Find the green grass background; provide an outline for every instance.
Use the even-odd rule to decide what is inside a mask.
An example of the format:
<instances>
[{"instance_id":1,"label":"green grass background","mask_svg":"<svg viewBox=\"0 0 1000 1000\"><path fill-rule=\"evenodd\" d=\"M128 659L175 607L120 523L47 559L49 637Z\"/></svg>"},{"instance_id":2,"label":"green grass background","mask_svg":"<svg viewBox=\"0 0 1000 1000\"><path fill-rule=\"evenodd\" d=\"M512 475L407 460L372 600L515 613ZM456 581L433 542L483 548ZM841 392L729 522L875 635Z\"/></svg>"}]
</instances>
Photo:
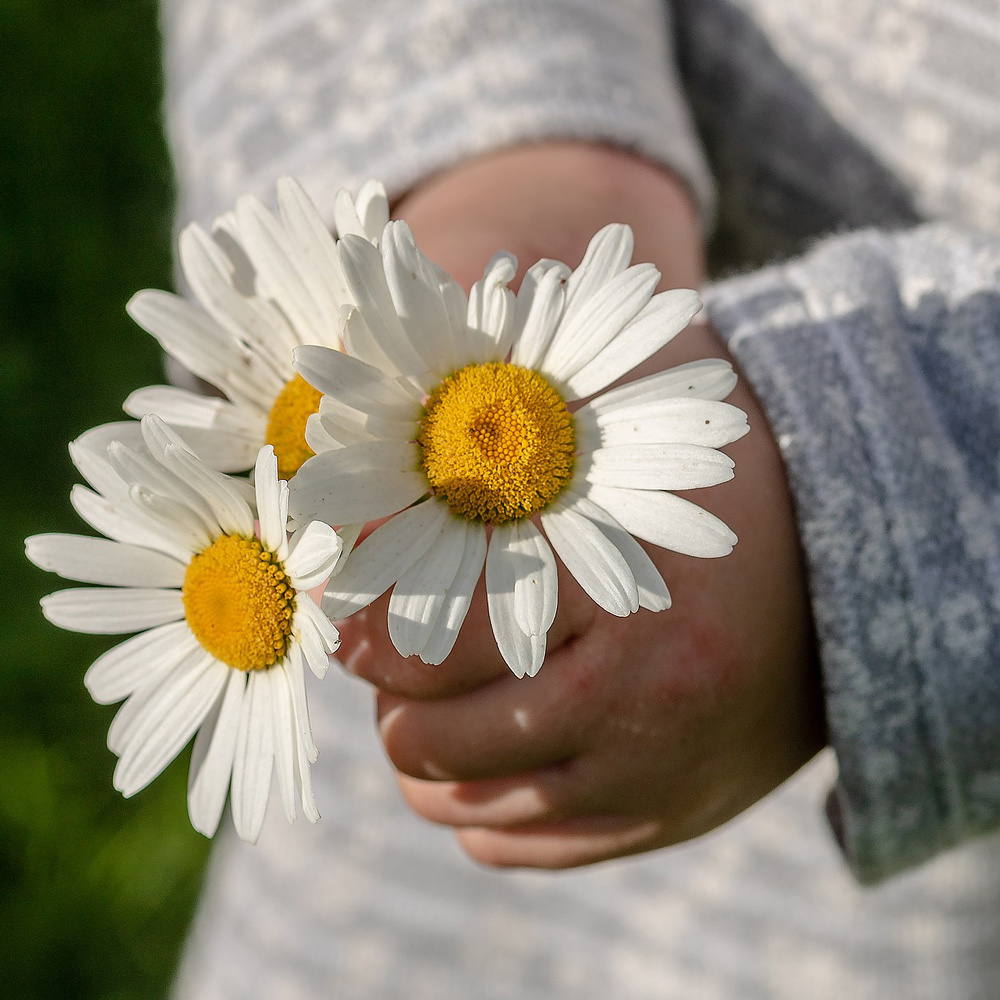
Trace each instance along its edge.
<instances>
[{"instance_id":1,"label":"green grass background","mask_svg":"<svg viewBox=\"0 0 1000 1000\"><path fill-rule=\"evenodd\" d=\"M165 995L192 911L209 844L188 826L185 802L187 753L150 787L126 802L110 787L114 760L104 741L115 709L92 704L81 682L87 665L114 640L62 632L42 619L37 599L60 585L58 579L29 566L23 555L23 536L40 531L89 531L72 511L67 497L76 475L67 455L66 442L94 424L121 418L120 402L133 387L163 380L155 343L125 316L124 303L140 287L170 287L172 180L161 120L162 89L156 3L148 0L0 0L0 440L3 591L0 606L3 658L0 664L0 994L13 999L148 1000Z\"/></svg>"}]
</instances>

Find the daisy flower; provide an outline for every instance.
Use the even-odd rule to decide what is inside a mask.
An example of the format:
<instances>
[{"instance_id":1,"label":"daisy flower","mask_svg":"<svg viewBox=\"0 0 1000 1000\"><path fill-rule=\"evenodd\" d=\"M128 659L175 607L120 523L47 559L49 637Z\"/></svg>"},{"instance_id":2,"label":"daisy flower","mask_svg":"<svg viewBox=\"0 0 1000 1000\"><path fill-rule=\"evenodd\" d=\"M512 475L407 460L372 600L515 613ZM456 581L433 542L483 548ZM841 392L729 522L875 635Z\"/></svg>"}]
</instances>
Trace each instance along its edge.
<instances>
[{"instance_id":1,"label":"daisy flower","mask_svg":"<svg viewBox=\"0 0 1000 1000\"><path fill-rule=\"evenodd\" d=\"M253 489L207 467L155 416L141 420L142 448L108 440L108 427L98 428L69 446L76 466L93 488L74 487L73 504L84 520L108 538L46 533L26 539L26 555L37 565L71 580L103 586L61 590L41 600L46 619L63 628L90 633L139 633L100 656L88 670L84 681L97 703L124 702L109 728L108 747L118 756L113 785L127 797L149 784L195 735L188 790L189 811L194 827L207 836L215 834L230 786L232 815L239 837L255 842L263 820L274 770L287 820L295 820L297 790L307 819L318 819L309 770L317 755L307 711L304 664L321 677L340 641L336 630L304 591L321 584L332 573L342 542L330 526L315 522L286 537L287 483L278 480L276 460L270 445L259 450Z\"/></svg>"},{"instance_id":2,"label":"daisy flower","mask_svg":"<svg viewBox=\"0 0 1000 1000\"><path fill-rule=\"evenodd\" d=\"M133 319L156 338L164 350L195 375L219 390L224 399L172 386L148 386L132 393L123 406L132 417L158 413L207 464L224 472L242 472L251 467L263 443L274 447L281 479L289 479L310 454L303 437L306 420L319 404L319 393L297 376L292 367L292 350L303 343L339 347L339 313L349 297L331 233L303 189L287 176L277 182L278 216L249 194L239 199L234 210L216 220L211 235L195 223L186 227L178 237L182 273L201 306L168 292L148 289L138 292L126 306ZM334 202L336 232L376 240L388 218L388 204L383 186L373 180L362 186L356 198L341 189Z\"/></svg>"},{"instance_id":3,"label":"daisy flower","mask_svg":"<svg viewBox=\"0 0 1000 1000\"><path fill-rule=\"evenodd\" d=\"M684 328L701 307L695 291L675 290L653 295L660 276L653 264L630 265L633 237L628 226L610 225L595 236L577 270L547 259L529 269L516 298L507 286L517 270L512 256L498 253L466 298L459 285L424 258L405 223L391 222L378 248L347 236L339 244L342 266L357 307L344 318L345 354L310 346L296 350L296 370L325 396L305 435L316 456L304 463L291 485L291 514L342 524L390 517L354 551L326 589L322 607L334 621L353 613L392 587L388 616L389 633L399 653L438 663L451 651L484 565L489 615L500 653L517 676L532 675L540 668L558 597L554 551L596 604L617 616L669 607L668 587L636 538L691 556L716 557L730 553L736 537L717 517L669 491L711 486L732 478L733 461L717 450L747 432L745 413L722 401L737 381L728 362L711 359L683 365L599 394L574 411L568 405L592 396L644 361Z\"/></svg>"}]
</instances>

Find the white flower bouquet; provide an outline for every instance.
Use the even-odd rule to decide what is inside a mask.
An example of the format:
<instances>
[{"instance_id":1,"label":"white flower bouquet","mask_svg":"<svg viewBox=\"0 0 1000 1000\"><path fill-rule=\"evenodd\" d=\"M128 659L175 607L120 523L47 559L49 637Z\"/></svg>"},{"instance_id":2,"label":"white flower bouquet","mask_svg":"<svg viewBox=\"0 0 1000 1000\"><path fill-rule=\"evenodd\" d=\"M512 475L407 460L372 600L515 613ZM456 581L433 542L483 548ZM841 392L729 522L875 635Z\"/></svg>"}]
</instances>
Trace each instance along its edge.
<instances>
[{"instance_id":1,"label":"white flower bouquet","mask_svg":"<svg viewBox=\"0 0 1000 1000\"><path fill-rule=\"evenodd\" d=\"M468 293L421 252L405 222L391 221L384 189L374 181L335 199L333 234L297 182L278 181L278 215L246 196L208 232L191 225L180 234L180 265L199 303L149 289L134 295L128 311L176 360L219 393L214 396L167 385L138 389L123 404L134 420L95 427L69 447L87 487L75 487L72 502L83 520L106 537L41 535L27 539L27 555L36 565L92 587L61 590L43 599L43 612L54 625L79 631L135 635L103 654L86 673L87 688L99 703L124 701L109 730L108 746L119 757L114 784L127 797L145 786L194 738L188 807L194 827L210 837L217 829L228 794L238 836L257 840L274 775L286 817L319 818L308 775L318 753L307 708L305 667L321 679L339 642L335 623L391 590L387 627L397 651L436 665L450 654L484 572L489 618L499 650L514 675L530 678L541 668L557 604L557 557L597 605L616 616L670 608L668 587L638 539L688 555L714 558L731 552L736 537L720 520L675 492L719 484L733 477L733 462L719 449L747 433L746 415L723 401L737 381L728 362L707 358L628 382L622 379L685 328L701 307L694 290L655 291L661 275L652 264L632 264L632 233L626 225L609 225L596 234L577 269L552 259L535 262L512 292L518 261L499 251ZM382 522L360 542L367 523Z\"/></svg>"}]
</instances>

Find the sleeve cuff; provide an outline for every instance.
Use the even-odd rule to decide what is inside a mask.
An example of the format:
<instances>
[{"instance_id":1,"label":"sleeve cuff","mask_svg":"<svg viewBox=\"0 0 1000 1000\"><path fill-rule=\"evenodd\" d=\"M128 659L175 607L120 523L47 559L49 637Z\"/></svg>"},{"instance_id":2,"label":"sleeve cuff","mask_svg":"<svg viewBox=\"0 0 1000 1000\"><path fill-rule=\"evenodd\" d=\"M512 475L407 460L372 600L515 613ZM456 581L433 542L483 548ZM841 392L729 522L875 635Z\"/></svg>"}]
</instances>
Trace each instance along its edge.
<instances>
[{"instance_id":1,"label":"sleeve cuff","mask_svg":"<svg viewBox=\"0 0 1000 1000\"><path fill-rule=\"evenodd\" d=\"M825 687L829 728L839 767L834 807L845 857L860 882L876 882L968 838L1000 828L1000 674L995 665L1000 639L1000 522L996 505L1000 432L995 376L1000 369L1000 246L997 241L930 226L896 238L868 232L830 240L799 261L721 283L707 292L708 315L732 350L764 406L785 460L805 551Z\"/></svg>"}]
</instances>

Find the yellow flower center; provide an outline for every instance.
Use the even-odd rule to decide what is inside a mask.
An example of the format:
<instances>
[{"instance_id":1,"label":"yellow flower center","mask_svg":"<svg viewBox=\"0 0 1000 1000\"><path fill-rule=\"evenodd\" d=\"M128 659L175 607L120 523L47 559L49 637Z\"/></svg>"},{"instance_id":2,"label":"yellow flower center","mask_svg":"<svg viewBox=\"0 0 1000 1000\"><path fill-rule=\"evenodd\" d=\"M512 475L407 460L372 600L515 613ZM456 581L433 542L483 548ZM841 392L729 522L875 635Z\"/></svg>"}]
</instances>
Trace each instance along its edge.
<instances>
[{"instance_id":1,"label":"yellow flower center","mask_svg":"<svg viewBox=\"0 0 1000 1000\"><path fill-rule=\"evenodd\" d=\"M266 669L285 656L291 634L295 594L282 567L257 539L233 535L222 535L200 553L194 556L188 566L182 587L182 595L187 623L202 646L217 659L231 667L245 671Z\"/></svg>"},{"instance_id":2,"label":"yellow flower center","mask_svg":"<svg viewBox=\"0 0 1000 1000\"><path fill-rule=\"evenodd\" d=\"M322 394L297 374L283 387L270 409L266 433L266 443L272 445L277 459L279 479L290 480L304 462L314 454L305 441L305 427L309 416L318 411Z\"/></svg>"},{"instance_id":3,"label":"yellow flower center","mask_svg":"<svg viewBox=\"0 0 1000 1000\"><path fill-rule=\"evenodd\" d=\"M454 514L494 524L527 517L550 504L570 481L576 447L573 419L559 393L537 372L510 364L493 362L469 365L445 379L428 398L418 437L423 469L435 493L446 501Z\"/></svg>"}]
</instances>

